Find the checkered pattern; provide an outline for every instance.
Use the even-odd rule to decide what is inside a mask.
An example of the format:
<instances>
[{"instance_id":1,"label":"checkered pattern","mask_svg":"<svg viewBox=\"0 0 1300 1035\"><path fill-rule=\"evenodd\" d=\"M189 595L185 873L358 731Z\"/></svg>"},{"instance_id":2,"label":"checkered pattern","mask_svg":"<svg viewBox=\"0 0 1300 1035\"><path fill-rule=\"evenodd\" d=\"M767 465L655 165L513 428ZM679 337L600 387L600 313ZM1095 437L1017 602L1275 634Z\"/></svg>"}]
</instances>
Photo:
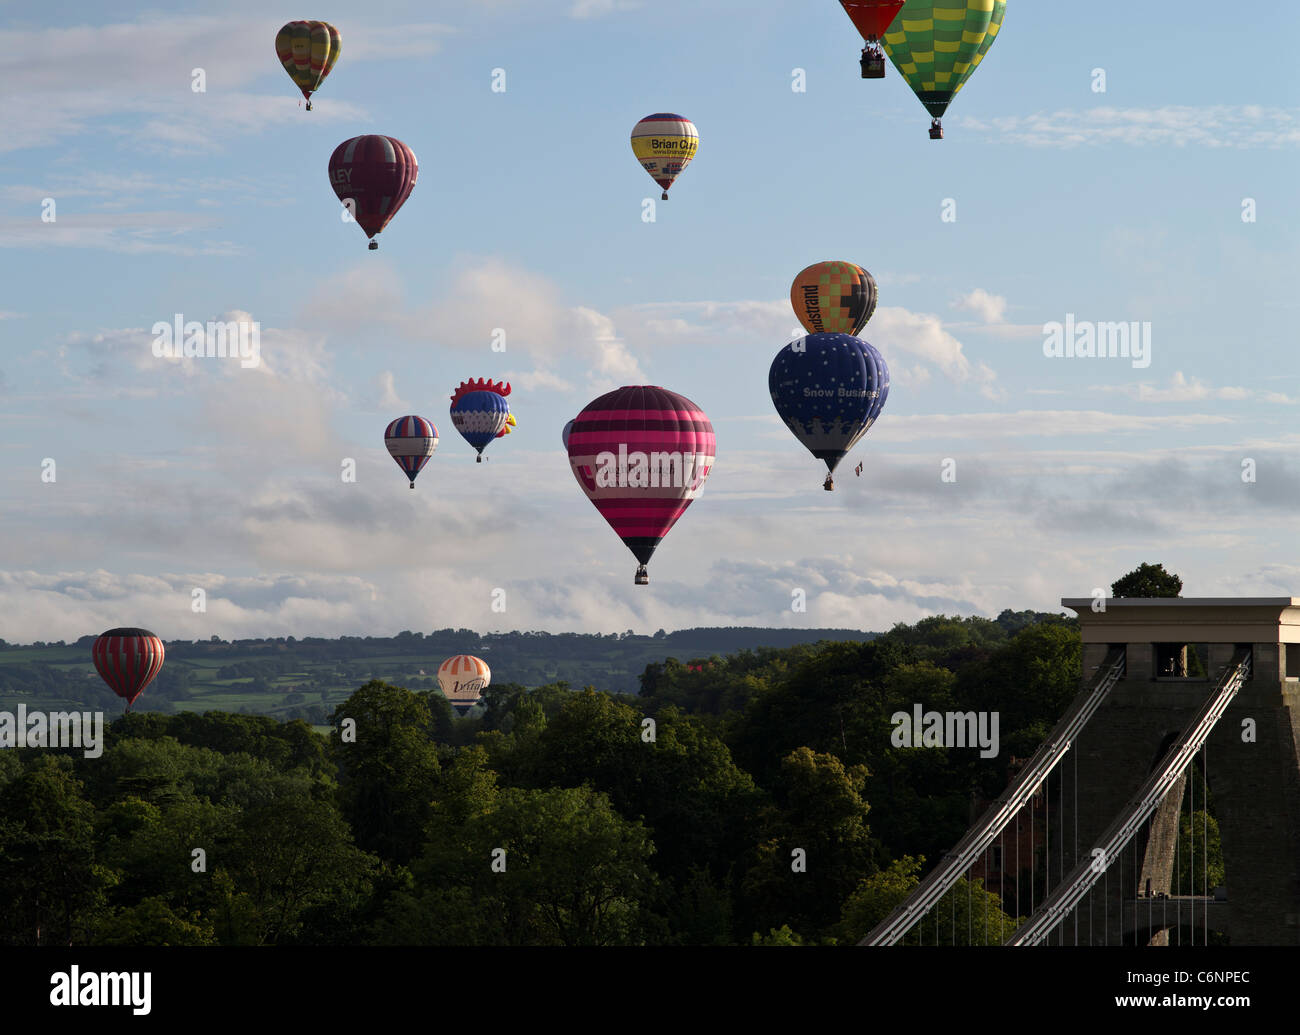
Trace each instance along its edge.
<instances>
[{"instance_id":1,"label":"checkered pattern","mask_svg":"<svg viewBox=\"0 0 1300 1035\"><path fill-rule=\"evenodd\" d=\"M791 289L791 303L799 320L809 333L838 333L856 335L872 316L877 302L877 287L871 275L861 267L848 262L829 261L813 264L796 276Z\"/></svg>"},{"instance_id":2,"label":"checkered pattern","mask_svg":"<svg viewBox=\"0 0 1300 1035\"><path fill-rule=\"evenodd\" d=\"M933 117L939 118L980 63L1000 31L1006 8L1006 0L908 0L883 39L884 49L897 69Z\"/></svg>"}]
</instances>

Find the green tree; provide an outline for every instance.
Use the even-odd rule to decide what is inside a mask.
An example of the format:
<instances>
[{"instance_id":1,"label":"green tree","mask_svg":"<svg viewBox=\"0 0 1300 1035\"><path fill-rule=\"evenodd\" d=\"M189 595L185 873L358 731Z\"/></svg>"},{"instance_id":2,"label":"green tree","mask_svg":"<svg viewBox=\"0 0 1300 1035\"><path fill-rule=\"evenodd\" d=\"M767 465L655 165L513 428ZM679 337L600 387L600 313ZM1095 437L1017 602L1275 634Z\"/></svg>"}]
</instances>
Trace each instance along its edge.
<instances>
[{"instance_id":1,"label":"green tree","mask_svg":"<svg viewBox=\"0 0 1300 1035\"><path fill-rule=\"evenodd\" d=\"M753 853L754 860L740 885L745 908L743 917L752 931L787 925L803 936L814 937L838 920L843 902L864 876L875 871L875 850L866 821L869 806L861 795L869 773L865 766L846 767L836 756L816 753L804 746L782 760L780 781L773 789L777 801L764 818L762 840ZM804 870L795 870L795 858L803 858Z\"/></svg>"},{"instance_id":2,"label":"green tree","mask_svg":"<svg viewBox=\"0 0 1300 1035\"><path fill-rule=\"evenodd\" d=\"M70 945L82 943L104 901L106 891L122 876L97 863L94 857L93 806L82 794L82 786L72 775L66 759L43 754L30 763L24 772L0 789L0 943L15 945Z\"/></svg>"},{"instance_id":3,"label":"green tree","mask_svg":"<svg viewBox=\"0 0 1300 1035\"><path fill-rule=\"evenodd\" d=\"M343 811L361 848L397 863L406 863L417 854L441 767L431 732L432 718L426 697L373 679L336 708L332 716L331 749L338 768ZM356 741L342 740L343 726L348 719Z\"/></svg>"},{"instance_id":4,"label":"green tree","mask_svg":"<svg viewBox=\"0 0 1300 1035\"><path fill-rule=\"evenodd\" d=\"M985 890L982 881L970 882L962 877L917 924L903 941L906 945L1001 945L1021 921L1003 912L998 895ZM836 933L841 944L855 945L888 916L919 884L919 872L925 859L905 855L886 868L862 880L845 904Z\"/></svg>"},{"instance_id":5,"label":"green tree","mask_svg":"<svg viewBox=\"0 0 1300 1035\"><path fill-rule=\"evenodd\" d=\"M1139 567L1123 576L1111 585L1113 598L1174 598L1180 595L1183 584L1181 578L1165 570L1162 564L1153 565L1143 562Z\"/></svg>"},{"instance_id":6,"label":"green tree","mask_svg":"<svg viewBox=\"0 0 1300 1035\"><path fill-rule=\"evenodd\" d=\"M536 790L517 788L490 791L480 778L466 784L478 797L473 807L457 806L443 798L431 824L424 855L413 865L417 890L395 896L378 933L383 943L437 945L606 945L643 943L654 926L642 899L655 896L655 878L647 863L654 849L644 826L622 819L603 794L586 788Z\"/></svg>"}]
</instances>

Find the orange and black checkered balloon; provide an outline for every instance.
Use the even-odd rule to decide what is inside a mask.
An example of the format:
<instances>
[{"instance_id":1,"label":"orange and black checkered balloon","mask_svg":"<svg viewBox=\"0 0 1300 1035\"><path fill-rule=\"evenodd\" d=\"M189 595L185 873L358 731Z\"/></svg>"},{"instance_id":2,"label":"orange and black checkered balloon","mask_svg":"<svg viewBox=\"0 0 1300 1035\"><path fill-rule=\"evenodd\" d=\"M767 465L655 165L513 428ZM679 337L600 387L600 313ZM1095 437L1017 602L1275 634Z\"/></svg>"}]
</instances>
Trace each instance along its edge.
<instances>
[{"instance_id":1,"label":"orange and black checkered balloon","mask_svg":"<svg viewBox=\"0 0 1300 1035\"><path fill-rule=\"evenodd\" d=\"M856 336L874 312L877 301L877 287L873 278L866 270L852 263L837 261L826 261L810 265L795 277L791 290L791 303L798 318L808 333L839 333Z\"/></svg>"}]
</instances>

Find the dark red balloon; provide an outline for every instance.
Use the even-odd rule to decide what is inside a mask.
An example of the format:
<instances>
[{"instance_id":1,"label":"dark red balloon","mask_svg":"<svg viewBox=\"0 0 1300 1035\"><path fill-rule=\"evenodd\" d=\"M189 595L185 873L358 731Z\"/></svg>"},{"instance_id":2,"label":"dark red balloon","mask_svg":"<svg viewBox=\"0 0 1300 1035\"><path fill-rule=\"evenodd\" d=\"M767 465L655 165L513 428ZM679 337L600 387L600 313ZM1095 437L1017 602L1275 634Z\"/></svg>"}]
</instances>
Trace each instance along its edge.
<instances>
[{"instance_id":1,"label":"dark red balloon","mask_svg":"<svg viewBox=\"0 0 1300 1035\"><path fill-rule=\"evenodd\" d=\"M161 670L165 653L162 641L148 630L137 628L116 628L99 635L92 648L92 659L99 674L117 695L126 699L128 709Z\"/></svg>"},{"instance_id":2,"label":"dark red balloon","mask_svg":"<svg viewBox=\"0 0 1300 1035\"><path fill-rule=\"evenodd\" d=\"M337 196L350 210L355 220L370 239L381 232L408 198L417 180L418 163L410 148L395 138L379 135L366 135L349 139L337 146L330 159L329 170L331 184ZM371 240L370 249L377 249L377 242Z\"/></svg>"}]
</instances>

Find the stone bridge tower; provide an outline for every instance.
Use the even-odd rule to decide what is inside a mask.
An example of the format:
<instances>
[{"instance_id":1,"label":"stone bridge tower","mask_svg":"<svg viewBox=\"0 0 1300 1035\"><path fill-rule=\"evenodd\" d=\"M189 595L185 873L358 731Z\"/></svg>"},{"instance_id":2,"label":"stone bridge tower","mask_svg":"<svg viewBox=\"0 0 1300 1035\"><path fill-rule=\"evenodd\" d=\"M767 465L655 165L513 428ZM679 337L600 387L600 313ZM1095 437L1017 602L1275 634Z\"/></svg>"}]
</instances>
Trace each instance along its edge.
<instances>
[{"instance_id":1,"label":"stone bridge tower","mask_svg":"<svg viewBox=\"0 0 1300 1035\"><path fill-rule=\"evenodd\" d=\"M1079 614L1083 646L1083 683L1088 684L1111 647L1125 649L1127 671L1078 737L1076 761L1061 765L1060 822L1054 834L1073 851L1075 822L1081 858L1122 811L1162 755L1199 710L1238 649L1250 649L1251 674L1210 735L1204 752L1205 772L1214 801L1223 846L1226 895L1161 900L1161 893L1170 894L1178 816L1188 777L1178 783L1127 852L1124 876L1094 888L1094 911L1100 918L1102 897L1109 920L1107 934L1094 922L1094 941L1165 944L1176 911L1195 915L1195 926L1227 931L1233 944L1300 945L1300 598L1129 598L1104 600L1104 611L1089 598L1061 601ZM1067 919L1066 943L1073 942L1075 925Z\"/></svg>"}]
</instances>

